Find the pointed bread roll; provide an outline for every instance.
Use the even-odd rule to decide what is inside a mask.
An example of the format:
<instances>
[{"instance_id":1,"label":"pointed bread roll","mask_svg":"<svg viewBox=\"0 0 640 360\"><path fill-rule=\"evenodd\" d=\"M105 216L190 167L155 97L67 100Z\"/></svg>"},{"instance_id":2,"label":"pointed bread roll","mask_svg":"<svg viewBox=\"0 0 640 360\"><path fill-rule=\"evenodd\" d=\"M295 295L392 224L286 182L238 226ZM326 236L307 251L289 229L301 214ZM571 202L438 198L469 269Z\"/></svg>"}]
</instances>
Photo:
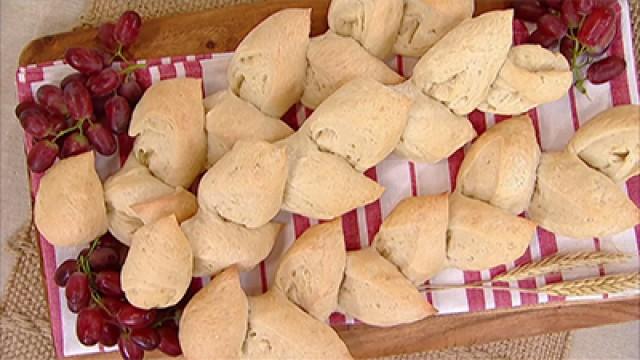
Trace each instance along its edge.
<instances>
[{"instance_id":1,"label":"pointed bread roll","mask_svg":"<svg viewBox=\"0 0 640 360\"><path fill-rule=\"evenodd\" d=\"M51 167L41 179L34 205L34 221L39 232L52 244L58 246L70 246L87 244L107 231L107 215L104 200L104 193L102 184L96 172L93 150L85 153L60 160Z\"/></svg>"},{"instance_id":2,"label":"pointed bread roll","mask_svg":"<svg viewBox=\"0 0 640 360\"><path fill-rule=\"evenodd\" d=\"M223 218L250 228L258 228L268 223L278 212L281 206L287 177L287 156L285 148L276 146L263 141L250 141L240 140L234 145L233 149L220 159L203 177L200 183L198 196L200 206L211 212L216 212Z\"/></svg>"},{"instance_id":3,"label":"pointed bread roll","mask_svg":"<svg viewBox=\"0 0 640 360\"><path fill-rule=\"evenodd\" d=\"M397 153L411 160L419 162L435 163L447 158L460 148L470 141L476 136L476 132L468 119L462 116L455 115L448 107L430 97L423 94L413 85L411 80L392 88L413 99L408 115L407 124L396 148Z\"/></svg>"},{"instance_id":4,"label":"pointed bread roll","mask_svg":"<svg viewBox=\"0 0 640 360\"><path fill-rule=\"evenodd\" d=\"M208 143L208 167L210 167L229 151L238 140L263 140L267 142L274 142L292 134L293 130L281 120L265 115L252 105L244 101L228 90L215 93L204 100L207 109L206 120L206 127Z\"/></svg>"},{"instance_id":5,"label":"pointed bread roll","mask_svg":"<svg viewBox=\"0 0 640 360\"><path fill-rule=\"evenodd\" d=\"M254 28L239 44L228 68L228 81L230 90L243 99L251 103L264 113L278 119L294 104L299 101L303 91L306 68L306 52L309 41L310 25L310 9L286 9L273 14Z\"/></svg>"},{"instance_id":6,"label":"pointed bread roll","mask_svg":"<svg viewBox=\"0 0 640 360\"><path fill-rule=\"evenodd\" d=\"M348 252L344 279L339 294L339 308L346 313L367 324L377 326L391 326L418 321L436 312L414 285L401 274L395 266L383 258L372 246L361 250Z\"/></svg>"},{"instance_id":7,"label":"pointed bread roll","mask_svg":"<svg viewBox=\"0 0 640 360\"><path fill-rule=\"evenodd\" d=\"M333 221L316 225L309 228L294 242L281 259L276 273L274 286L289 298L293 302L315 318L324 322L337 307L338 292L343 276L346 258L346 252L341 219L337 219Z\"/></svg>"},{"instance_id":8,"label":"pointed bread roll","mask_svg":"<svg viewBox=\"0 0 640 360\"><path fill-rule=\"evenodd\" d=\"M390 55L399 30L403 12L403 0L362 0L358 1L348 0L332 0L329 8L328 17L329 28L337 34L354 38L372 55L381 59L385 59Z\"/></svg>"},{"instance_id":9,"label":"pointed bread roll","mask_svg":"<svg viewBox=\"0 0 640 360\"><path fill-rule=\"evenodd\" d=\"M210 283L194 295L182 313L180 321L179 341L186 360L197 360L210 359L214 354L216 358L225 359L240 359L242 355L242 347L247 334L248 322L248 300L241 286L238 270L234 267L230 267L212 279Z\"/></svg>"},{"instance_id":10,"label":"pointed bread roll","mask_svg":"<svg viewBox=\"0 0 640 360\"><path fill-rule=\"evenodd\" d=\"M235 223L226 221L214 213L210 213L201 208L193 217L181 224L182 229L192 246L194 258L194 276L208 276L216 274L226 268L235 264L240 271L249 271L268 256L282 227L281 224L270 222L265 225L255 229L250 229Z\"/></svg>"},{"instance_id":11,"label":"pointed bread roll","mask_svg":"<svg viewBox=\"0 0 640 360\"><path fill-rule=\"evenodd\" d=\"M464 20L472 17L474 10L474 0L404 0L404 11L398 35L394 45L394 52L399 55L420 57L449 31Z\"/></svg>"},{"instance_id":12,"label":"pointed bread roll","mask_svg":"<svg viewBox=\"0 0 640 360\"><path fill-rule=\"evenodd\" d=\"M463 161L457 176L458 191L467 196L484 201L517 215L528 208L535 184L536 172L540 157L540 151L531 119L526 114L500 122L485 132L472 144Z\"/></svg>"},{"instance_id":13,"label":"pointed bread roll","mask_svg":"<svg viewBox=\"0 0 640 360\"><path fill-rule=\"evenodd\" d=\"M381 255L396 266L414 284L421 284L436 274L443 268L446 258L446 237L448 222L448 193L438 195L413 197L403 199L383 222L374 240L374 246Z\"/></svg>"},{"instance_id":14,"label":"pointed bread roll","mask_svg":"<svg viewBox=\"0 0 640 360\"><path fill-rule=\"evenodd\" d=\"M180 228L175 216L170 215L142 227L134 233L131 246L121 272L121 280L122 288L128 301L133 305L141 309L162 308L172 306L178 303L185 293L191 281L193 262L193 254L188 240Z\"/></svg>"},{"instance_id":15,"label":"pointed bread roll","mask_svg":"<svg viewBox=\"0 0 640 360\"><path fill-rule=\"evenodd\" d=\"M358 77L369 77L385 85L401 83L404 78L391 69L382 61L370 54L353 39L348 37L344 37L331 32L328 32L320 36L311 39L307 52L308 67L305 82L305 89L301 101L307 107L316 108L328 97L346 83Z\"/></svg>"},{"instance_id":16,"label":"pointed bread roll","mask_svg":"<svg viewBox=\"0 0 640 360\"><path fill-rule=\"evenodd\" d=\"M246 340L243 347L243 358L248 359L351 359L348 349L342 341L330 326L315 319L298 308L276 289L259 296L249 297L249 326Z\"/></svg>"},{"instance_id":17,"label":"pointed bread roll","mask_svg":"<svg viewBox=\"0 0 640 360\"><path fill-rule=\"evenodd\" d=\"M487 98L477 107L482 111L508 115L521 114L539 105L557 100L565 96L573 81L573 74L567 61L562 54L548 50L538 45L526 44L513 47L509 52L507 59L501 69L496 80L491 86Z\"/></svg>"},{"instance_id":18,"label":"pointed bread roll","mask_svg":"<svg viewBox=\"0 0 640 360\"><path fill-rule=\"evenodd\" d=\"M494 81L507 56L512 43L512 27L513 9L488 12L474 18L465 20L449 32L431 48L427 52L415 66L412 81L423 92L446 104L453 112L459 115L465 115L471 112L487 97L490 86Z\"/></svg>"},{"instance_id":19,"label":"pointed bread roll","mask_svg":"<svg viewBox=\"0 0 640 360\"><path fill-rule=\"evenodd\" d=\"M545 228L560 235L581 239L585 239L612 235L632 227L640 222L640 211L636 206L620 189L614 182L603 174L589 167L579 160L576 155L568 152L543 153L538 171L538 179L529 211L530 218Z\"/></svg>"},{"instance_id":20,"label":"pointed bread roll","mask_svg":"<svg viewBox=\"0 0 640 360\"><path fill-rule=\"evenodd\" d=\"M622 105L601 112L584 125L580 127L570 142L567 149L575 154L589 166L598 170L606 175L616 182L623 182L640 172L640 105Z\"/></svg>"},{"instance_id":21,"label":"pointed bread roll","mask_svg":"<svg viewBox=\"0 0 640 360\"><path fill-rule=\"evenodd\" d=\"M447 255L449 264L463 270L480 270L511 262L522 255L533 238L536 228L536 224L527 219L516 216L479 200L472 199L458 193L452 193L449 198L449 222Z\"/></svg>"},{"instance_id":22,"label":"pointed bread roll","mask_svg":"<svg viewBox=\"0 0 640 360\"><path fill-rule=\"evenodd\" d=\"M129 136L137 136L133 148L133 153L139 162L149 168L154 175L169 185L188 188L204 168L206 163L207 150L206 137L204 129L204 113L202 101L202 84L200 79L184 78L158 81L146 90L133 112L129 132Z\"/></svg>"}]
</instances>

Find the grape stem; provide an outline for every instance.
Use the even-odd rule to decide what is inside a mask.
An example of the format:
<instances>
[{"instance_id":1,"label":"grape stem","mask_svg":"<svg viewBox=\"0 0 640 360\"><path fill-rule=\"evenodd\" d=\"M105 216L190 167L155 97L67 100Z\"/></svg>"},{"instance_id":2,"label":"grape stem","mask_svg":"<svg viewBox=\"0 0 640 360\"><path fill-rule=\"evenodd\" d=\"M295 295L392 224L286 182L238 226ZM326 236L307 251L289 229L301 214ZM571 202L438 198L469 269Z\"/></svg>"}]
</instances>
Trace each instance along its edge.
<instances>
[{"instance_id":1,"label":"grape stem","mask_svg":"<svg viewBox=\"0 0 640 360\"><path fill-rule=\"evenodd\" d=\"M78 121L75 125L71 127L61 131L56 135L53 141L54 143L62 137L77 130L79 130L81 135L83 134L83 124L86 119L87 118L83 118Z\"/></svg>"},{"instance_id":2,"label":"grape stem","mask_svg":"<svg viewBox=\"0 0 640 360\"><path fill-rule=\"evenodd\" d=\"M139 64L136 63L129 65L125 68L119 72L125 76L127 76L132 73L139 69L143 69L147 67L147 65L145 64Z\"/></svg>"}]
</instances>

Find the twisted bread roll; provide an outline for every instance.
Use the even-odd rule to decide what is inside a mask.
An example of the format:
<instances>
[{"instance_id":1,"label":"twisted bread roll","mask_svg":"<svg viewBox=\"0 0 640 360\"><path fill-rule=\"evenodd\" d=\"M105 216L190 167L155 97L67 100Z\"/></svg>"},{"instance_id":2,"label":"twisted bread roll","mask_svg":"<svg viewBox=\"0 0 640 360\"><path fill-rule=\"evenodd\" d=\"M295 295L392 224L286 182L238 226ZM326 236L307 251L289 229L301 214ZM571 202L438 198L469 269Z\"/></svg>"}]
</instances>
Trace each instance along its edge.
<instances>
[{"instance_id":1,"label":"twisted bread roll","mask_svg":"<svg viewBox=\"0 0 640 360\"><path fill-rule=\"evenodd\" d=\"M128 301L133 305L141 309L163 308L175 305L182 298L190 284L192 275L193 255L189 242L181 230L175 216L171 215L160 219L153 223L144 226L134 233L131 246L121 272L121 280L122 288Z\"/></svg>"},{"instance_id":2,"label":"twisted bread roll","mask_svg":"<svg viewBox=\"0 0 640 360\"><path fill-rule=\"evenodd\" d=\"M137 136L133 148L133 153L139 162L148 167L155 176L171 186L189 187L205 166L207 153L206 136L204 130L204 114L202 102L202 88L200 79L184 78L159 81L147 89L133 112L129 132L129 136Z\"/></svg>"},{"instance_id":3,"label":"twisted bread roll","mask_svg":"<svg viewBox=\"0 0 640 360\"><path fill-rule=\"evenodd\" d=\"M446 1L438 0L404 0L404 11L398 36L393 47L394 52L399 55L419 57L425 54L425 52L453 28L464 20L472 17L474 9L474 0L450 0Z\"/></svg>"},{"instance_id":4,"label":"twisted bread roll","mask_svg":"<svg viewBox=\"0 0 640 360\"><path fill-rule=\"evenodd\" d=\"M543 153L538 171L538 179L529 211L530 218L537 222L543 227L560 235L581 239L609 236L632 227L640 222L640 211L636 206L619 188L616 184L600 172L590 168L578 159L576 155L568 152Z\"/></svg>"},{"instance_id":5,"label":"twisted bread roll","mask_svg":"<svg viewBox=\"0 0 640 360\"><path fill-rule=\"evenodd\" d=\"M540 157L540 152L534 129L528 114L503 121L490 128L475 141L465 156L457 177L458 191L467 196L485 201L497 207L517 215L528 208L535 184L536 171Z\"/></svg>"},{"instance_id":6,"label":"twisted bread roll","mask_svg":"<svg viewBox=\"0 0 640 360\"><path fill-rule=\"evenodd\" d=\"M253 104L261 111L267 115L279 118L294 104L299 101L303 90L306 67L306 52L309 41L310 25L310 9L286 9L273 14L257 26L241 41L235 52L228 69L228 81L231 91L243 99Z\"/></svg>"},{"instance_id":7,"label":"twisted bread roll","mask_svg":"<svg viewBox=\"0 0 640 360\"><path fill-rule=\"evenodd\" d=\"M94 153L90 151L85 153L60 160L51 167L41 179L34 207L34 220L39 232L52 244L58 246L69 246L87 244L107 231L107 217L104 199L103 187L94 166Z\"/></svg>"},{"instance_id":8,"label":"twisted bread roll","mask_svg":"<svg viewBox=\"0 0 640 360\"><path fill-rule=\"evenodd\" d=\"M326 321L331 313L337 309L338 291L343 278L346 256L342 223L339 218L334 221L313 226L304 232L287 251L281 259L276 273L274 286L289 298L289 300L296 304L312 316L321 321Z\"/></svg>"},{"instance_id":9,"label":"twisted bread roll","mask_svg":"<svg viewBox=\"0 0 640 360\"><path fill-rule=\"evenodd\" d=\"M571 140L567 149L576 155L587 164L603 173L616 182L623 182L640 172L640 105L625 105L612 108L598 114L579 129Z\"/></svg>"},{"instance_id":10,"label":"twisted bread roll","mask_svg":"<svg viewBox=\"0 0 640 360\"><path fill-rule=\"evenodd\" d=\"M383 62L370 54L351 38L337 35L331 32L327 32L323 35L311 39L307 52L307 58L308 64L305 81L305 88L301 101L306 107L315 108L344 84L358 77L369 77L383 84L396 84L404 81L403 77L391 69Z\"/></svg>"},{"instance_id":11,"label":"twisted bread roll","mask_svg":"<svg viewBox=\"0 0 640 360\"><path fill-rule=\"evenodd\" d=\"M486 99L477 107L482 111L509 115L523 113L539 105L557 100L565 96L573 81L573 74L567 61L562 54L550 51L538 45L527 44L513 47L509 52L507 59L501 69L496 80L492 85Z\"/></svg>"},{"instance_id":12,"label":"twisted bread roll","mask_svg":"<svg viewBox=\"0 0 640 360\"><path fill-rule=\"evenodd\" d=\"M432 47L427 52L416 65L411 80L423 93L431 96L444 103L455 113L459 115L466 115L475 109L487 97L490 86L494 81L507 56L512 43L512 27L513 9L500 11L492 11L464 21L450 31Z\"/></svg>"}]
</instances>

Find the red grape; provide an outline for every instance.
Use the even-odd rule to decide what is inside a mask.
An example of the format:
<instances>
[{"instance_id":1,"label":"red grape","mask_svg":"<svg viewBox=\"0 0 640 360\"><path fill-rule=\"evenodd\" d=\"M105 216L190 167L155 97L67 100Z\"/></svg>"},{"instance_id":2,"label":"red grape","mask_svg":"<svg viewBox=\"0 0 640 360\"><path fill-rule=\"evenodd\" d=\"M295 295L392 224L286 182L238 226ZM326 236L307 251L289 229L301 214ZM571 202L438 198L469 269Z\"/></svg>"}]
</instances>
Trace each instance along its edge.
<instances>
[{"instance_id":1,"label":"red grape","mask_svg":"<svg viewBox=\"0 0 640 360\"><path fill-rule=\"evenodd\" d=\"M560 51L562 55L566 58L570 65L572 63L573 59L573 54L575 47L575 41L569 37L565 37L561 40L560 45Z\"/></svg>"},{"instance_id":2,"label":"red grape","mask_svg":"<svg viewBox=\"0 0 640 360\"><path fill-rule=\"evenodd\" d=\"M593 1L591 0L572 0L575 9L578 15L582 16L586 16L591 13L591 12L593 8Z\"/></svg>"},{"instance_id":3,"label":"red grape","mask_svg":"<svg viewBox=\"0 0 640 360\"><path fill-rule=\"evenodd\" d=\"M116 151L117 147L114 137L110 130L100 123L93 123L89 125L86 131L86 135L96 151L101 154L107 156L112 155Z\"/></svg>"},{"instance_id":4,"label":"red grape","mask_svg":"<svg viewBox=\"0 0 640 360\"><path fill-rule=\"evenodd\" d=\"M112 131L118 134L126 133L128 129L131 116L131 108L128 101L124 97L116 95L109 99L105 104L105 115L106 121Z\"/></svg>"},{"instance_id":5,"label":"red grape","mask_svg":"<svg viewBox=\"0 0 640 360\"><path fill-rule=\"evenodd\" d=\"M125 245L115 238L112 234L108 232L101 237L97 246L99 248L104 248L102 247L111 248L116 250L121 247L125 247L127 245Z\"/></svg>"},{"instance_id":6,"label":"red grape","mask_svg":"<svg viewBox=\"0 0 640 360\"><path fill-rule=\"evenodd\" d=\"M91 92L95 96L105 96L116 91L119 86L121 82L121 77L119 73L112 68L105 68L100 72L94 75L90 76L86 83L87 87Z\"/></svg>"},{"instance_id":7,"label":"red grape","mask_svg":"<svg viewBox=\"0 0 640 360\"><path fill-rule=\"evenodd\" d=\"M528 43L537 44L541 45L542 47L549 48L555 45L556 43L556 39L552 36L548 35L545 33L539 30L535 30L534 32L530 34L528 41Z\"/></svg>"},{"instance_id":8,"label":"red grape","mask_svg":"<svg viewBox=\"0 0 640 360\"><path fill-rule=\"evenodd\" d=\"M121 84L118 90L118 94L126 98L132 106L136 104L142 96L143 92L141 87L138 82L134 79L129 79Z\"/></svg>"},{"instance_id":9,"label":"red grape","mask_svg":"<svg viewBox=\"0 0 640 360\"><path fill-rule=\"evenodd\" d=\"M30 170L36 173L40 173L43 172L52 166L59 152L59 148L57 144L49 140L41 140L32 147L27 156L27 163Z\"/></svg>"},{"instance_id":10,"label":"red grape","mask_svg":"<svg viewBox=\"0 0 640 360\"><path fill-rule=\"evenodd\" d=\"M547 13L545 9L536 3L524 2L514 3L514 18L524 20L526 21L535 22L542 16Z\"/></svg>"},{"instance_id":11,"label":"red grape","mask_svg":"<svg viewBox=\"0 0 640 360\"><path fill-rule=\"evenodd\" d=\"M577 37L582 44L590 48L594 48L602 46L608 40L607 37L611 27L615 27L615 15L611 10L603 8L599 8L594 10L591 14L586 17L578 32Z\"/></svg>"},{"instance_id":12,"label":"red grape","mask_svg":"<svg viewBox=\"0 0 640 360\"><path fill-rule=\"evenodd\" d=\"M178 335L178 328L174 325L166 324L157 329L160 338L160 342L158 345L158 349L164 353L171 356L177 356L183 353L182 352L179 342Z\"/></svg>"},{"instance_id":13,"label":"red grape","mask_svg":"<svg viewBox=\"0 0 640 360\"><path fill-rule=\"evenodd\" d=\"M64 116L59 114L54 114L50 113L48 118L51 125L52 130L52 134L56 134L63 130L67 129L68 128L68 124Z\"/></svg>"},{"instance_id":14,"label":"red grape","mask_svg":"<svg viewBox=\"0 0 640 360\"><path fill-rule=\"evenodd\" d=\"M19 118L21 113L29 109L35 109L40 111L43 112L43 109L36 103L32 100L28 100L26 101L18 104L15 109L14 111L17 118L18 117Z\"/></svg>"},{"instance_id":15,"label":"red grape","mask_svg":"<svg viewBox=\"0 0 640 360\"><path fill-rule=\"evenodd\" d=\"M102 326L104 322L104 314L102 310L96 307L89 307L81 310L78 314L76 325L76 333L79 341L86 346L91 346L97 344L100 338L102 331Z\"/></svg>"},{"instance_id":16,"label":"red grape","mask_svg":"<svg viewBox=\"0 0 640 360\"><path fill-rule=\"evenodd\" d=\"M120 273L113 271L103 271L96 274L95 282L97 290L103 295L108 296L122 296L123 293L120 282Z\"/></svg>"},{"instance_id":17,"label":"red grape","mask_svg":"<svg viewBox=\"0 0 640 360\"><path fill-rule=\"evenodd\" d=\"M113 33L113 37L120 43L125 47L128 47L134 43L138 36L141 28L142 20L140 16L134 11L125 11L120 17L115 25Z\"/></svg>"},{"instance_id":18,"label":"red grape","mask_svg":"<svg viewBox=\"0 0 640 360\"><path fill-rule=\"evenodd\" d=\"M610 56L591 64L587 71L587 79L591 82L595 84L600 84L611 80L622 73L626 67L626 63L624 59L614 56Z\"/></svg>"},{"instance_id":19,"label":"red grape","mask_svg":"<svg viewBox=\"0 0 640 360\"><path fill-rule=\"evenodd\" d=\"M61 82L60 84L60 88L64 89L68 83L72 82L73 81L77 81L84 85L86 82L87 78L84 74L76 72L66 76Z\"/></svg>"},{"instance_id":20,"label":"red grape","mask_svg":"<svg viewBox=\"0 0 640 360\"><path fill-rule=\"evenodd\" d=\"M74 259L68 259L58 266L55 272L54 279L55 283L60 287L65 287L71 275L76 272L79 271L77 261Z\"/></svg>"},{"instance_id":21,"label":"red grape","mask_svg":"<svg viewBox=\"0 0 640 360\"><path fill-rule=\"evenodd\" d=\"M36 96L38 103L45 107L49 112L61 115L67 115L68 111L66 105L64 101L64 96L61 88L51 84L47 84L40 87L36 92Z\"/></svg>"},{"instance_id":22,"label":"red grape","mask_svg":"<svg viewBox=\"0 0 640 360\"><path fill-rule=\"evenodd\" d=\"M129 247L125 246L123 246L118 249L118 250L120 262L119 265L122 267L124 264L128 255Z\"/></svg>"},{"instance_id":23,"label":"red grape","mask_svg":"<svg viewBox=\"0 0 640 360\"><path fill-rule=\"evenodd\" d=\"M546 6L555 10L560 10L562 5L563 0L543 0L543 1Z\"/></svg>"},{"instance_id":24,"label":"red grape","mask_svg":"<svg viewBox=\"0 0 640 360\"><path fill-rule=\"evenodd\" d=\"M87 248L85 248L81 250L77 257L77 261L80 262L82 257L86 258L87 257L89 253L89 249Z\"/></svg>"},{"instance_id":25,"label":"red grape","mask_svg":"<svg viewBox=\"0 0 640 360\"><path fill-rule=\"evenodd\" d=\"M99 343L105 346L112 346L116 345L120 336L120 330L118 326L114 324L107 321L103 321L99 338Z\"/></svg>"},{"instance_id":26,"label":"red grape","mask_svg":"<svg viewBox=\"0 0 640 360\"><path fill-rule=\"evenodd\" d=\"M72 81L67 83L63 90L65 102L72 118L76 120L91 118L93 112L93 106L90 94L86 87L78 81Z\"/></svg>"},{"instance_id":27,"label":"red grape","mask_svg":"<svg viewBox=\"0 0 640 360\"><path fill-rule=\"evenodd\" d=\"M119 310L116 315L117 321L123 326L133 329L139 329L143 328L148 327L155 321L156 317L156 310L154 309L146 310L137 308L129 304L124 304Z\"/></svg>"},{"instance_id":28,"label":"red grape","mask_svg":"<svg viewBox=\"0 0 640 360\"><path fill-rule=\"evenodd\" d=\"M88 75L100 72L104 66L102 57L99 53L92 49L82 48L68 48L65 53L65 61L75 69L84 74L88 74Z\"/></svg>"},{"instance_id":29,"label":"red grape","mask_svg":"<svg viewBox=\"0 0 640 360\"><path fill-rule=\"evenodd\" d=\"M108 50L113 51L117 49L117 43L113 35L115 27L115 24L111 22L107 22L99 26L97 30L97 38L102 45Z\"/></svg>"},{"instance_id":30,"label":"red grape","mask_svg":"<svg viewBox=\"0 0 640 360\"><path fill-rule=\"evenodd\" d=\"M62 147L61 154L61 158L65 158L83 153L91 150L91 147L87 138L82 134L75 132L65 137Z\"/></svg>"},{"instance_id":31,"label":"red grape","mask_svg":"<svg viewBox=\"0 0 640 360\"><path fill-rule=\"evenodd\" d=\"M118 341L118 345L121 355L124 360L140 360L144 358L144 350L137 345L128 337L121 336Z\"/></svg>"},{"instance_id":32,"label":"red grape","mask_svg":"<svg viewBox=\"0 0 640 360\"><path fill-rule=\"evenodd\" d=\"M76 313L88 306L91 298L89 286L89 278L85 273L79 272L75 272L70 276L65 289L65 294L69 308L72 312Z\"/></svg>"},{"instance_id":33,"label":"red grape","mask_svg":"<svg viewBox=\"0 0 640 360\"><path fill-rule=\"evenodd\" d=\"M537 22L538 26L538 30L540 30L546 34L550 36L555 40L558 40L562 37L567 34L567 25L557 16L549 14L545 14L539 18Z\"/></svg>"},{"instance_id":34,"label":"red grape","mask_svg":"<svg viewBox=\"0 0 640 360\"><path fill-rule=\"evenodd\" d=\"M577 12L574 6L573 0L564 0L562 5L561 14L562 19L566 23L569 28L577 28L581 20L581 16Z\"/></svg>"},{"instance_id":35,"label":"red grape","mask_svg":"<svg viewBox=\"0 0 640 360\"><path fill-rule=\"evenodd\" d=\"M42 139L55 134L52 124L48 119L46 114L38 108L28 108L20 113L19 119L21 125L26 132L32 135L37 139Z\"/></svg>"},{"instance_id":36,"label":"red grape","mask_svg":"<svg viewBox=\"0 0 640 360\"><path fill-rule=\"evenodd\" d=\"M148 351L154 350L159 345L160 341L160 337L155 329L151 328L144 328L142 329L137 329L132 331L130 335L131 340L141 348Z\"/></svg>"},{"instance_id":37,"label":"red grape","mask_svg":"<svg viewBox=\"0 0 640 360\"><path fill-rule=\"evenodd\" d=\"M97 272L105 270L119 270L119 257L117 251L111 248L105 247L99 247L94 250L89 257L89 263L93 271Z\"/></svg>"},{"instance_id":38,"label":"red grape","mask_svg":"<svg viewBox=\"0 0 640 360\"><path fill-rule=\"evenodd\" d=\"M115 317L118 312L126 303L126 302L118 298L108 297L103 297L102 299L102 303L107 310L110 316L112 316L115 320Z\"/></svg>"},{"instance_id":39,"label":"red grape","mask_svg":"<svg viewBox=\"0 0 640 360\"><path fill-rule=\"evenodd\" d=\"M518 19L514 19L512 24L513 36L513 41L514 45L518 45L523 44L527 42L529 37L529 33L527 27L522 21Z\"/></svg>"}]
</instances>

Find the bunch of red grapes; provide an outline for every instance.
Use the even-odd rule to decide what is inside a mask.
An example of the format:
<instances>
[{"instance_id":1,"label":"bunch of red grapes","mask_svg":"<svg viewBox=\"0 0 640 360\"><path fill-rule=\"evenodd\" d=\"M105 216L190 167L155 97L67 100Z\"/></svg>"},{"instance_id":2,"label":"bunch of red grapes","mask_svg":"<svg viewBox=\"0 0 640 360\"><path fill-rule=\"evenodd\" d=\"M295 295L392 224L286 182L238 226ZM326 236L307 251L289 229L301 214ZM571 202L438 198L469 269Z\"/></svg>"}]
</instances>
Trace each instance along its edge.
<instances>
[{"instance_id":1,"label":"bunch of red grapes","mask_svg":"<svg viewBox=\"0 0 640 360\"><path fill-rule=\"evenodd\" d=\"M57 285L64 288L69 310L77 314L76 333L79 340L83 345L92 346L98 344L105 346L113 346L117 344L123 358L129 360L143 359L145 351L157 349L168 355L177 356L182 353L178 339L178 320L180 312L193 294L192 289L175 308L143 310L128 303L121 288L120 273L129 249L108 233L81 251L77 258L64 261L56 270L54 278Z\"/></svg>"},{"instance_id":2,"label":"bunch of red grapes","mask_svg":"<svg viewBox=\"0 0 640 360\"><path fill-rule=\"evenodd\" d=\"M64 78L59 86L49 84L41 86L36 93L35 100L19 104L15 111L25 132L31 135L36 141L27 155L27 163L31 171L39 173L44 171L52 165L57 157L64 158L95 149L98 153L108 156L116 152L117 144L113 134L127 133L132 110L142 95L143 89L133 76L135 70L145 65L129 64L123 52L135 42L140 31L142 20L136 12L127 11L114 23L103 24L98 30L97 37L102 48L98 49L78 48L70 48L65 52L65 62L78 71ZM120 70L113 66L114 61L118 62Z\"/></svg>"},{"instance_id":3,"label":"bunch of red grapes","mask_svg":"<svg viewBox=\"0 0 640 360\"><path fill-rule=\"evenodd\" d=\"M546 48L553 48L559 45L559 50L567 59L573 71L576 88L585 94L584 81L588 79L591 83L598 84L608 82L626 70L626 63L624 59L616 56L600 57L607 50L612 42L617 30L617 16L613 7L618 0L514 0L515 19L536 23L538 27L529 36L525 42L538 44Z\"/></svg>"}]
</instances>

